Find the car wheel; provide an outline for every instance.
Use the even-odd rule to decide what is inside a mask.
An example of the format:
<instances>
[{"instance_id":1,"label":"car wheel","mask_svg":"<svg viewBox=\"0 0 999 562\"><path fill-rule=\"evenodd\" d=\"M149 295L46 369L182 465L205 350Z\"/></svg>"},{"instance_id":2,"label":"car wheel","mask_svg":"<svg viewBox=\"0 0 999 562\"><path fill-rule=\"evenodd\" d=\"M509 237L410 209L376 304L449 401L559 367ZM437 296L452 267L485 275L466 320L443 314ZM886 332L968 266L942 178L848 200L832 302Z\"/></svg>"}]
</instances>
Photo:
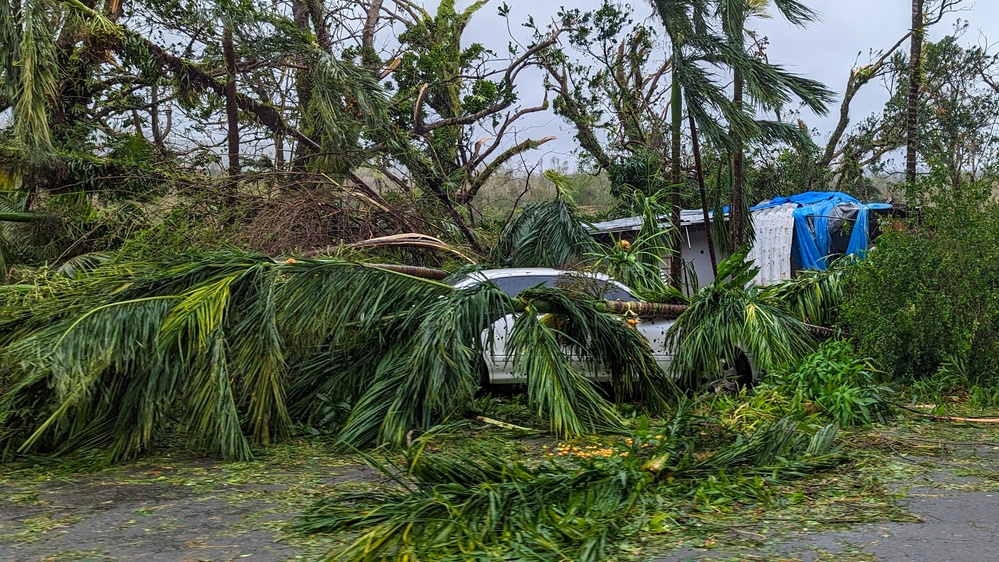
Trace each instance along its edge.
<instances>
[{"instance_id":1,"label":"car wheel","mask_svg":"<svg viewBox=\"0 0 999 562\"><path fill-rule=\"evenodd\" d=\"M748 357L745 353L739 351L735 361L735 367L736 381L739 388L751 388L755 383L752 367Z\"/></svg>"},{"instance_id":2,"label":"car wheel","mask_svg":"<svg viewBox=\"0 0 999 562\"><path fill-rule=\"evenodd\" d=\"M477 377L478 381L479 391L481 393L487 392L491 390L491 386L488 368L484 359L481 355L477 355L473 365L473 372Z\"/></svg>"}]
</instances>

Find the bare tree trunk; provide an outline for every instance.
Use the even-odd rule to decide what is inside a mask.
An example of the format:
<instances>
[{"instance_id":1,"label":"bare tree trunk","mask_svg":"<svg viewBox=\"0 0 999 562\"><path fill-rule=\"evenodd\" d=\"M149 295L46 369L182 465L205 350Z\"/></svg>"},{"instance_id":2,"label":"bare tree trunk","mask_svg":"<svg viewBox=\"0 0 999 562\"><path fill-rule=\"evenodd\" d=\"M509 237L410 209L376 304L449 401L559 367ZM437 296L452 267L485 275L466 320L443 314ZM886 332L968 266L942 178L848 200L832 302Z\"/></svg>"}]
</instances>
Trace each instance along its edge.
<instances>
[{"instance_id":1,"label":"bare tree trunk","mask_svg":"<svg viewBox=\"0 0 999 562\"><path fill-rule=\"evenodd\" d=\"M307 111L312 99L312 80L308 68L295 69L295 88L298 99L298 103L303 113ZM310 15L311 11L306 0L293 0L292 6L293 20L298 30L304 33L311 33ZM295 147L291 159L291 169L299 172L304 171L305 164L316 151L315 147L308 146L300 142ZM311 134L308 115L303 114L299 125L305 134ZM298 61L304 65L305 61Z\"/></svg>"},{"instance_id":2,"label":"bare tree trunk","mask_svg":"<svg viewBox=\"0 0 999 562\"><path fill-rule=\"evenodd\" d=\"M307 6L310 18L313 24L316 38L320 48L328 52L331 50L332 40L329 30L326 23L326 12L324 4L321 0L307 0Z\"/></svg>"},{"instance_id":3,"label":"bare tree trunk","mask_svg":"<svg viewBox=\"0 0 999 562\"><path fill-rule=\"evenodd\" d=\"M137 109L132 109L133 125L135 129L135 133L137 136L145 138L142 128L142 123Z\"/></svg>"},{"instance_id":4,"label":"bare tree trunk","mask_svg":"<svg viewBox=\"0 0 999 562\"><path fill-rule=\"evenodd\" d=\"M165 142L165 138L169 131L170 126L169 122L166 130L161 126L160 117L159 84L153 83L150 88L150 98L151 102L150 109L150 115L151 129L154 143L161 153L166 153ZM168 120L169 118L169 109L168 111Z\"/></svg>"},{"instance_id":5,"label":"bare tree trunk","mask_svg":"<svg viewBox=\"0 0 999 562\"><path fill-rule=\"evenodd\" d=\"M363 62L368 69L376 69L381 63L374 46L374 38L376 29L383 0L373 0L368 9L362 33L362 49L361 53Z\"/></svg>"},{"instance_id":6,"label":"bare tree trunk","mask_svg":"<svg viewBox=\"0 0 999 562\"><path fill-rule=\"evenodd\" d=\"M123 4L122 0L108 0L105 7L105 13L110 20L116 22L120 19L123 14Z\"/></svg>"},{"instance_id":7,"label":"bare tree trunk","mask_svg":"<svg viewBox=\"0 0 999 562\"><path fill-rule=\"evenodd\" d=\"M682 96L682 91L678 77L674 75L671 94L671 182L673 191L670 207L670 284L678 289L682 288L682 266L683 262L680 229L681 186L684 180L681 165ZM676 61L679 53L674 52L674 70L676 67Z\"/></svg>"},{"instance_id":8,"label":"bare tree trunk","mask_svg":"<svg viewBox=\"0 0 999 562\"><path fill-rule=\"evenodd\" d=\"M236 60L231 27L226 27L223 32L223 54L225 62L226 74L225 94L226 102L228 160L230 181L227 195L231 203L235 200L236 179L241 173L240 154L240 144L236 79Z\"/></svg>"},{"instance_id":9,"label":"bare tree trunk","mask_svg":"<svg viewBox=\"0 0 999 562\"><path fill-rule=\"evenodd\" d=\"M150 106L149 110L150 118L150 126L154 144L162 151L163 147L162 143L163 139L159 119L159 98L158 83L153 83L150 87Z\"/></svg>"},{"instance_id":10,"label":"bare tree trunk","mask_svg":"<svg viewBox=\"0 0 999 562\"><path fill-rule=\"evenodd\" d=\"M907 100L906 139L906 181L909 186L914 186L916 181L917 132L918 99L921 86L921 55L922 45L925 33L925 25L923 14L924 0L912 0L912 26L910 42L909 79L909 88Z\"/></svg>"},{"instance_id":11,"label":"bare tree trunk","mask_svg":"<svg viewBox=\"0 0 999 562\"><path fill-rule=\"evenodd\" d=\"M744 195L745 174L744 169L744 140L738 133L733 132L734 141L735 145L732 156L733 179L732 194L730 209L730 246L734 251L742 246L745 240ZM733 100L737 110L741 111L743 102L744 78L740 70L735 70L734 75L734 93Z\"/></svg>"},{"instance_id":12,"label":"bare tree trunk","mask_svg":"<svg viewBox=\"0 0 999 562\"><path fill-rule=\"evenodd\" d=\"M700 194L703 218L704 222L709 254L713 273L717 276L717 268L714 239L709 211L699 143L695 121L693 115L689 113L688 117L692 143L692 148L698 185Z\"/></svg>"},{"instance_id":13,"label":"bare tree trunk","mask_svg":"<svg viewBox=\"0 0 999 562\"><path fill-rule=\"evenodd\" d=\"M285 156L284 135L280 133L276 133L274 136L274 147L275 153L274 168L278 171L283 171L285 167Z\"/></svg>"}]
</instances>

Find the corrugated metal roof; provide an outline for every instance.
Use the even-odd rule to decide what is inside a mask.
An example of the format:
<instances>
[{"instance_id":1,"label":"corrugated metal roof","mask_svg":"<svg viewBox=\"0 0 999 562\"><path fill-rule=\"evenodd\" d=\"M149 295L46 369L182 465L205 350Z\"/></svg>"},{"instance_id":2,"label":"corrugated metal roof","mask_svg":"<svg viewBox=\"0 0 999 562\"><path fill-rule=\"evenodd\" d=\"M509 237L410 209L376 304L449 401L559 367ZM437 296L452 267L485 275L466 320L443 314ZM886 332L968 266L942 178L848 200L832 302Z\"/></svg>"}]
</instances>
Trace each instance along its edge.
<instances>
[{"instance_id":1,"label":"corrugated metal roof","mask_svg":"<svg viewBox=\"0 0 999 562\"><path fill-rule=\"evenodd\" d=\"M755 241L747 257L754 261L760 270L752 282L758 285L768 285L791 278L790 256L794 230L794 222L793 213L797 205L793 203L787 203L779 206L763 208L751 212L755 231Z\"/></svg>"},{"instance_id":2,"label":"corrugated metal roof","mask_svg":"<svg viewBox=\"0 0 999 562\"><path fill-rule=\"evenodd\" d=\"M636 231L640 230L642 221L640 216L631 217L595 223L586 229L592 234L603 234ZM689 226L704 223L702 210L698 209L696 210L681 210L681 214L680 226ZM670 223L668 215L663 215L659 217L661 228L665 229L669 227ZM709 210L709 214L713 219L713 212ZM727 218L728 214L726 211L725 215Z\"/></svg>"}]
</instances>

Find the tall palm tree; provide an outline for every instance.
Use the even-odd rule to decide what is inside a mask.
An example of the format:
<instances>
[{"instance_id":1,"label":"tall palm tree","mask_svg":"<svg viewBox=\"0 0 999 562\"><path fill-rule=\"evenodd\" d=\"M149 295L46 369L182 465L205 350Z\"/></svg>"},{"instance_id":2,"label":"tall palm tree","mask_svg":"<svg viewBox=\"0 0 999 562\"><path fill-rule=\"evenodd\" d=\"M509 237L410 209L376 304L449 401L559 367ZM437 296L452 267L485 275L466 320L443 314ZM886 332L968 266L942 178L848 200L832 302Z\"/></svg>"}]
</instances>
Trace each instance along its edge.
<instances>
[{"instance_id":1,"label":"tall palm tree","mask_svg":"<svg viewBox=\"0 0 999 562\"><path fill-rule=\"evenodd\" d=\"M684 72L696 68L685 64L688 59L685 47L706 31L702 26L696 24L704 21L707 15L707 2L703 0L651 0L665 27L671 46L672 78L670 104L671 142L670 158L671 162L670 181L673 190L670 203L670 220L672 231L670 243L670 282L672 286L679 288L682 280L682 256L679 232L681 196L684 180L681 164Z\"/></svg>"},{"instance_id":2,"label":"tall palm tree","mask_svg":"<svg viewBox=\"0 0 999 562\"><path fill-rule=\"evenodd\" d=\"M925 34L924 0L912 0L909 70L909 83L907 101L906 128L906 181L910 187L916 185L917 122L919 93L922 79L921 66L922 46Z\"/></svg>"},{"instance_id":3,"label":"tall palm tree","mask_svg":"<svg viewBox=\"0 0 999 562\"><path fill-rule=\"evenodd\" d=\"M756 0L651 0L670 38L673 70L673 92L671 109L672 149L672 173L674 182L682 181L680 162L682 104L684 100L699 129L710 142L736 156L740 166L745 140L755 138L802 141L802 133L798 128L785 123L755 119L754 108L771 109L779 107L797 98L816 113L825 114L827 103L832 100L832 92L820 83L793 74L778 66L749 55L745 47L745 21L752 14L759 13L766 4ZM732 239L736 246L744 242L743 183L733 186L732 211ZM795 0L775 0L774 5L787 20L801 26L815 18L814 12ZM730 70L736 79L734 99L726 98L724 87L706 71L706 67ZM753 104L745 104L743 98L748 95Z\"/></svg>"},{"instance_id":4,"label":"tall palm tree","mask_svg":"<svg viewBox=\"0 0 999 562\"><path fill-rule=\"evenodd\" d=\"M767 18L771 17L767 10L772 4L788 22L798 26L804 26L817 19L817 14L811 9L795 0L722 0L718 0L716 8L716 16L721 20L724 33L731 46L741 52L746 52L746 23L750 17ZM745 173L744 166L745 139L738 130L732 130L733 141L732 160L733 177L730 228L730 239L733 247L740 247L745 241L746 226L745 221L746 206L744 199ZM738 65L733 65L733 102L740 110L745 102L746 74L745 69ZM806 104L822 113L826 112L824 102L829 99L811 99L806 95L803 99ZM793 135L797 134L793 131L788 131Z\"/></svg>"}]
</instances>

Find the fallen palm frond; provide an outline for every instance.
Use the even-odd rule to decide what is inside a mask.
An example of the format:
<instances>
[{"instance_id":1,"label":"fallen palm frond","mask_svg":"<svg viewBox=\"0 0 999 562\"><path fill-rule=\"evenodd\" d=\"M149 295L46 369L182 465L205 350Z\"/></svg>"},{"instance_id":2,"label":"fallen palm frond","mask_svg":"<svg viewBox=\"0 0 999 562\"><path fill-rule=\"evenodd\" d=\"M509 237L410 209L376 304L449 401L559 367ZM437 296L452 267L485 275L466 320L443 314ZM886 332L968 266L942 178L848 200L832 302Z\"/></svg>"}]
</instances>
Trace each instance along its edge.
<instances>
[{"instance_id":1,"label":"fallen palm frond","mask_svg":"<svg viewBox=\"0 0 999 562\"><path fill-rule=\"evenodd\" d=\"M826 271L810 270L803 271L793 279L762 289L763 298L791 312L803 321L824 326L833 325L835 316L843 299L843 288L847 277L851 271L851 267L857 263L855 256L845 256L832 262Z\"/></svg>"},{"instance_id":2,"label":"fallen palm frond","mask_svg":"<svg viewBox=\"0 0 999 562\"><path fill-rule=\"evenodd\" d=\"M404 233L395 235L373 238L349 244L348 246L357 249L364 249L394 247L403 247L420 248L440 250L448 252L458 256L469 263L475 263L475 261L457 249L432 236L416 233Z\"/></svg>"},{"instance_id":3,"label":"fallen palm frond","mask_svg":"<svg viewBox=\"0 0 999 562\"><path fill-rule=\"evenodd\" d=\"M615 555L621 543L647 529L666 496L686 495L699 485L699 478L716 473L737 479L749 476L771 481L800 475L834 465L840 457L833 444L836 426L827 426L810 436L786 419L745 436L736 436L726 445L708 455L698 446L683 409L663 435L635 434L622 444L608 447L602 456L555 457L537 466L511 461L484 449L471 456L428 452L420 441L408 450L405 467L387 467L375 463L396 485L361 493L338 494L319 501L308 510L296 527L300 532L359 533L348 547L329 556L328 560L437 559L460 557L465 559L604 560Z\"/></svg>"},{"instance_id":4,"label":"fallen palm frond","mask_svg":"<svg viewBox=\"0 0 999 562\"><path fill-rule=\"evenodd\" d=\"M608 428L619 429L620 425L619 419L611 404L600 395L593 383L568 362L563 349L564 338L528 308L527 312L518 316L514 323L509 343L514 355L514 370L527 375L527 393L530 404L536 408L538 414L551 421L552 431L559 436L576 435Z\"/></svg>"},{"instance_id":5,"label":"fallen palm frond","mask_svg":"<svg viewBox=\"0 0 999 562\"><path fill-rule=\"evenodd\" d=\"M401 332L410 336L400 338L392 347L398 358L388 357L391 368L378 367L391 375L390 396L383 397L380 402L385 409L385 416L375 422L358 407L353 408L363 418L351 417L341 433L341 439L348 444L361 445L371 441L359 437L377 431L377 442L395 445L403 445L408 431L429 427L435 420L461 413L467 406L479 385L478 363L483 351L483 334L491 342L492 325L497 318L512 312L511 299L492 284L482 284L466 289L454 291L429 303L417 314L409 315L400 327ZM360 400L370 397L367 392ZM375 393L386 392L376 388Z\"/></svg>"},{"instance_id":6,"label":"fallen palm frond","mask_svg":"<svg viewBox=\"0 0 999 562\"><path fill-rule=\"evenodd\" d=\"M502 267L547 267L560 268L583 261L587 253L597 248L596 242L586 229L575 206L568 198L565 186L566 178L548 170L545 175L556 183L558 196L550 201L526 207L521 213L506 224L492 252L491 261Z\"/></svg>"},{"instance_id":7,"label":"fallen palm frond","mask_svg":"<svg viewBox=\"0 0 999 562\"><path fill-rule=\"evenodd\" d=\"M415 559L440 559L461 555L472 558L603 560L613 548L613 541L633 534L640 529L633 512L642 489L652 478L640 472L615 473L593 470L575 471L553 466L531 469L519 464L509 465L504 458L490 454L479 460L428 454L410 467L418 484L409 490L347 494L312 508L299 529L314 532L363 531L360 537L347 549L329 558L338 560Z\"/></svg>"},{"instance_id":8,"label":"fallen palm frond","mask_svg":"<svg viewBox=\"0 0 999 562\"><path fill-rule=\"evenodd\" d=\"M669 403L674 402L679 392L672 380L668 378L656 362L649 342L622 315L623 311L606 309L616 304L608 301L594 301L568 291L542 288L536 288L520 293L518 301L527 303L527 307L542 306L550 315L542 323L569 354L590 373L604 373L610 376L615 395L620 400L633 400L642 403L653 412L660 412ZM516 354L530 355L534 350L529 346L530 338L525 338L521 347L513 345ZM659 308L671 309L671 305L653 305Z\"/></svg>"},{"instance_id":9,"label":"fallen palm frond","mask_svg":"<svg viewBox=\"0 0 999 562\"><path fill-rule=\"evenodd\" d=\"M80 274L85 274L96 269L110 259L109 254L102 252L93 252L72 257L64 262L57 268L57 272L68 277L74 277Z\"/></svg>"},{"instance_id":10,"label":"fallen palm frond","mask_svg":"<svg viewBox=\"0 0 999 562\"><path fill-rule=\"evenodd\" d=\"M670 369L675 377L689 387L695 387L717 377L721 369L721 361L734 366L742 353L751 356L760 368L784 367L811 350L811 341L807 326L795 316L767 300L757 287L746 285L757 273L751 262L745 260L748 250L744 249L719 263L717 280L693 296L689 307L670 328L666 338L677 351Z\"/></svg>"}]
</instances>

